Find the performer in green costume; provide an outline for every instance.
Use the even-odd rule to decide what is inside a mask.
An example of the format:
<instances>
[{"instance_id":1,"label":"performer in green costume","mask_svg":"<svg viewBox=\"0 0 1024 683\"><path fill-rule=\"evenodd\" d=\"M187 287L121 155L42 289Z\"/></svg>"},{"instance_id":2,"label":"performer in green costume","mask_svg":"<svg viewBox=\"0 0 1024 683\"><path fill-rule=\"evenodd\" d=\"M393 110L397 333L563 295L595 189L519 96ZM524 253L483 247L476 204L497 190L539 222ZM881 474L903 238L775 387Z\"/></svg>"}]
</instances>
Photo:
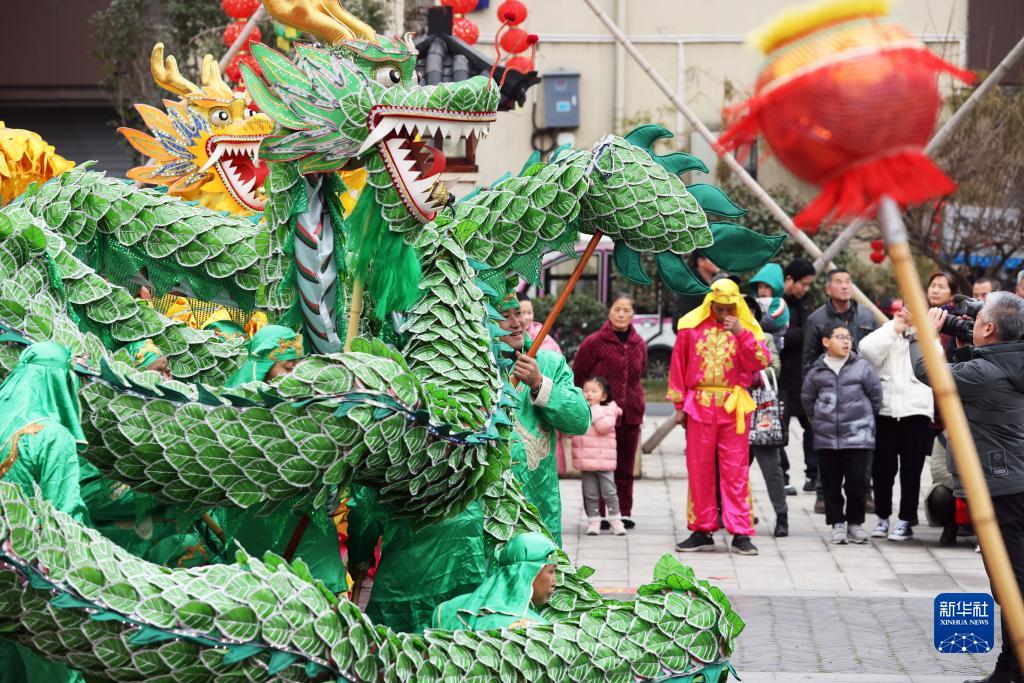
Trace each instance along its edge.
<instances>
[{"instance_id":1,"label":"performer in green costume","mask_svg":"<svg viewBox=\"0 0 1024 683\"><path fill-rule=\"evenodd\" d=\"M103 477L94 465L83 459L79 461L81 491L95 529L134 555L154 563L172 567L192 567L223 561L223 548L204 524L197 520L190 524L176 518L174 511L150 495L133 491L126 485L113 482ZM138 369L157 371L169 378L170 371L166 355L150 340L146 339L125 346Z\"/></svg>"},{"instance_id":2,"label":"performer in green costume","mask_svg":"<svg viewBox=\"0 0 1024 683\"><path fill-rule=\"evenodd\" d=\"M253 336L248 345L249 353L247 360L225 384L225 388L235 388L254 381L267 381L289 373L303 356L302 336L291 329L280 325L265 325ZM293 556L303 559L314 577L321 580L333 593L340 593L348 590L337 531L328 517L324 528L315 522L308 523ZM282 520L281 515L252 517L242 525L235 538L246 551L259 557L268 550L283 555L303 515L295 513Z\"/></svg>"},{"instance_id":3,"label":"performer in green costume","mask_svg":"<svg viewBox=\"0 0 1024 683\"><path fill-rule=\"evenodd\" d=\"M557 549L551 541L542 534L533 532L517 535L510 540L499 555L496 569L471 593L451 599L438 606L432 619L432 627L447 630L479 630L526 627L532 623L545 624L549 622L533 609L545 606L556 586L555 562L554 555Z\"/></svg>"},{"instance_id":4,"label":"performer in green costume","mask_svg":"<svg viewBox=\"0 0 1024 683\"><path fill-rule=\"evenodd\" d=\"M71 368L71 352L55 342L38 342L21 352L18 363L0 387L0 478L20 485L29 496L35 496L34 487L38 486L43 497L52 502L55 508L66 513L79 522L88 523L88 513L80 491L78 448L86 443L80 423L77 378ZM0 683L58 683L83 681L82 676L64 665L41 658L19 644L0 638Z\"/></svg>"},{"instance_id":5,"label":"performer in green costume","mask_svg":"<svg viewBox=\"0 0 1024 683\"><path fill-rule=\"evenodd\" d=\"M439 603L470 591L484 579L486 567L482 510L478 502L473 502L462 512L439 523L413 530L407 521L393 519L377 500L375 490L353 485L349 502L348 533L348 568L357 585L369 566L378 538L382 538L380 558L366 612L375 623L388 626L397 631L418 633L431 626L431 617Z\"/></svg>"},{"instance_id":6,"label":"performer in green costume","mask_svg":"<svg viewBox=\"0 0 1024 683\"><path fill-rule=\"evenodd\" d=\"M557 544L561 547L561 507L555 451L556 445L555 430L572 435L585 434L589 428L591 415L590 408L579 388L574 385L573 375L562 355L551 351L540 350L534 360L525 355L532 343L525 334L525 327L519 313L519 303L514 292L502 301L499 309L504 318L498 325L508 333L499 339L513 349L516 359L512 374L520 380L515 432L512 447L513 471L522 486L525 496L538 510L544 523Z\"/></svg>"}]
</instances>

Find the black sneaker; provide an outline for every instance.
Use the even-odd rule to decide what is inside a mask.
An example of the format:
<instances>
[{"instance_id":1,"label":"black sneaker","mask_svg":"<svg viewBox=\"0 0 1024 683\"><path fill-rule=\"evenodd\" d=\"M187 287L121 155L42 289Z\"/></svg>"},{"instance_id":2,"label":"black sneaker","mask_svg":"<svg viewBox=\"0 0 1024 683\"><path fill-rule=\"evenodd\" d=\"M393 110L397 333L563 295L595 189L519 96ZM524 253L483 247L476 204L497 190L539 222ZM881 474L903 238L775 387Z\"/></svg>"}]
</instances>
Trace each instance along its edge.
<instances>
[{"instance_id":1,"label":"black sneaker","mask_svg":"<svg viewBox=\"0 0 1024 683\"><path fill-rule=\"evenodd\" d=\"M799 495L795 487L791 485L787 484L784 489L785 495L790 496L794 496Z\"/></svg>"},{"instance_id":2,"label":"black sneaker","mask_svg":"<svg viewBox=\"0 0 1024 683\"><path fill-rule=\"evenodd\" d=\"M742 555L757 555L759 554L758 550L751 541L749 536L743 535L737 535L733 537L731 545L736 553Z\"/></svg>"},{"instance_id":3,"label":"black sneaker","mask_svg":"<svg viewBox=\"0 0 1024 683\"><path fill-rule=\"evenodd\" d=\"M788 520L788 513L782 513L777 516L776 526L773 533L773 537L788 537L789 533Z\"/></svg>"},{"instance_id":4,"label":"black sneaker","mask_svg":"<svg viewBox=\"0 0 1024 683\"><path fill-rule=\"evenodd\" d=\"M802 491L807 492L812 492L816 490L816 481L810 478L806 478L803 487Z\"/></svg>"},{"instance_id":5,"label":"black sneaker","mask_svg":"<svg viewBox=\"0 0 1024 683\"><path fill-rule=\"evenodd\" d=\"M628 530L634 529L636 525L635 521L628 517L624 516L620 518L624 527Z\"/></svg>"},{"instance_id":6,"label":"black sneaker","mask_svg":"<svg viewBox=\"0 0 1024 683\"><path fill-rule=\"evenodd\" d=\"M610 524L608 520L606 519L602 519L600 523L600 526L601 530L610 530Z\"/></svg>"},{"instance_id":7,"label":"black sneaker","mask_svg":"<svg viewBox=\"0 0 1024 683\"><path fill-rule=\"evenodd\" d=\"M713 537L709 533L696 531L692 533L687 539L682 542L676 544L675 550L679 552L713 551L715 545Z\"/></svg>"},{"instance_id":8,"label":"black sneaker","mask_svg":"<svg viewBox=\"0 0 1024 683\"><path fill-rule=\"evenodd\" d=\"M939 545L943 547L950 547L955 545L957 540L957 527L955 524L950 526L944 527L939 540Z\"/></svg>"}]
</instances>

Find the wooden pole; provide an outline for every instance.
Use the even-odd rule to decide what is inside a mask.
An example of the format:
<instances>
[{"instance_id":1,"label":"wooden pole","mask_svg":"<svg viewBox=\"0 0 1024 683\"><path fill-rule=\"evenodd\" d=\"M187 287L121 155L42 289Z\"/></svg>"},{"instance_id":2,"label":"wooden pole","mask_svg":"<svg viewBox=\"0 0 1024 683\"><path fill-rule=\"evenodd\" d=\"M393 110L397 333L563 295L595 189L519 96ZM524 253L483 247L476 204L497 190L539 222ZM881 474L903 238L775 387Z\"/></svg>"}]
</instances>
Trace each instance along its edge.
<instances>
[{"instance_id":1,"label":"wooden pole","mask_svg":"<svg viewBox=\"0 0 1024 683\"><path fill-rule=\"evenodd\" d=\"M642 445L641 449L644 454L650 454L678 424L675 421L674 416L669 416L660 424L656 430Z\"/></svg>"},{"instance_id":2,"label":"wooden pole","mask_svg":"<svg viewBox=\"0 0 1024 683\"><path fill-rule=\"evenodd\" d=\"M359 323L361 316L363 300L363 284L362 279L357 278L353 286L352 295L352 301L350 307L348 323L346 333L346 339L344 347L344 352L350 352L352 343L358 334Z\"/></svg>"},{"instance_id":3,"label":"wooden pole","mask_svg":"<svg viewBox=\"0 0 1024 683\"><path fill-rule=\"evenodd\" d=\"M209 513L203 513L200 518L218 538L223 543L226 537L224 532L221 526L213 520Z\"/></svg>"},{"instance_id":4,"label":"wooden pole","mask_svg":"<svg viewBox=\"0 0 1024 683\"><path fill-rule=\"evenodd\" d=\"M545 321L536 338L532 341L532 345L527 355L531 358L535 357L543 341L549 333L564 307L568 299L581 276L586 265L596 249L603 235L600 231L596 231L592 237L560 295ZM512 380L513 387L518 387L519 379L515 376Z\"/></svg>"},{"instance_id":5,"label":"wooden pole","mask_svg":"<svg viewBox=\"0 0 1024 683\"><path fill-rule=\"evenodd\" d=\"M1019 661L1024 650L1024 605L995 516L991 498L954 380L938 341L937 332L927 319L928 307L918 274L914 264L898 206L891 198L882 197L879 217L897 281L912 317L926 365L930 384L949 436L950 449L965 490L972 523L978 538L992 584L1010 633L1003 633L1004 640L1010 637Z\"/></svg>"},{"instance_id":6,"label":"wooden pole","mask_svg":"<svg viewBox=\"0 0 1024 683\"><path fill-rule=\"evenodd\" d=\"M769 211L795 241L807 252L816 259L822 255L821 249L809 238L807 234L796 226L792 219L735 158L732 154L721 149L717 144L717 139L689 107L685 103L608 15L597 5L596 0L583 0L643 70L662 91L679 111L716 152L725 164L738 176L741 181ZM871 311L880 323L889 320L861 290L854 285L853 295L859 304ZM830 262L825 264L828 268L836 268L835 264Z\"/></svg>"},{"instance_id":7,"label":"wooden pole","mask_svg":"<svg viewBox=\"0 0 1024 683\"><path fill-rule=\"evenodd\" d=\"M290 563L310 521L308 515L303 514L298 521L287 546L283 554L283 558Z\"/></svg>"},{"instance_id":8,"label":"wooden pole","mask_svg":"<svg viewBox=\"0 0 1024 683\"><path fill-rule=\"evenodd\" d=\"M260 4L227 51L219 61L218 65L221 73L223 74L224 70L239 51L247 44L248 38L258 23L265 15L266 11L264 5Z\"/></svg>"}]
</instances>

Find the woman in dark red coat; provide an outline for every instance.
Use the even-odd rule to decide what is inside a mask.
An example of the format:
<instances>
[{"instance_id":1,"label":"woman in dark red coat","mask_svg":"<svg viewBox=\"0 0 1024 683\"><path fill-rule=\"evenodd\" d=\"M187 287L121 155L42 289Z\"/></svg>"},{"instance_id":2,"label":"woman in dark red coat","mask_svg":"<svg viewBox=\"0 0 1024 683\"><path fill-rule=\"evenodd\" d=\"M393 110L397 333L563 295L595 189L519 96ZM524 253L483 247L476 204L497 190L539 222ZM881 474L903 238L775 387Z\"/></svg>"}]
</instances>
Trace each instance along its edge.
<instances>
[{"instance_id":1,"label":"woman in dark red coat","mask_svg":"<svg viewBox=\"0 0 1024 683\"><path fill-rule=\"evenodd\" d=\"M612 300L607 321L599 330L585 338L576 353L573 363L574 381L580 388L590 377L601 377L605 379L611 395L623 412L615 431L617 444L617 463L614 475L622 519L627 529L636 526L631 518L633 498L633 473L640 432L645 412L645 402L642 381L647 362L646 344L633 327L634 301L628 293L618 293Z\"/></svg>"}]
</instances>

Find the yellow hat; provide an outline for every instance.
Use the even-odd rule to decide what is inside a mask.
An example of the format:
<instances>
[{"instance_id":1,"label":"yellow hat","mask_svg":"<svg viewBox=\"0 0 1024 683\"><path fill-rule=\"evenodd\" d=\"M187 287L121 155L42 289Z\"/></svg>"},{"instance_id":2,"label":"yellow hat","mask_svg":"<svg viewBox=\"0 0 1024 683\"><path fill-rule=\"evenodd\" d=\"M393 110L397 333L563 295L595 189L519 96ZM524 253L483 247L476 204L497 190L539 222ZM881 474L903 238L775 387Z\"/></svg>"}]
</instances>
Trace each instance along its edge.
<instances>
[{"instance_id":1,"label":"yellow hat","mask_svg":"<svg viewBox=\"0 0 1024 683\"><path fill-rule=\"evenodd\" d=\"M758 341L764 340L764 333L750 311L738 286L735 282L726 278L714 282L710 285L711 291L706 294L703 304L682 317L678 325L678 330L695 328L712 315L711 307L713 303L736 306L736 315L742 326L753 334Z\"/></svg>"}]
</instances>

